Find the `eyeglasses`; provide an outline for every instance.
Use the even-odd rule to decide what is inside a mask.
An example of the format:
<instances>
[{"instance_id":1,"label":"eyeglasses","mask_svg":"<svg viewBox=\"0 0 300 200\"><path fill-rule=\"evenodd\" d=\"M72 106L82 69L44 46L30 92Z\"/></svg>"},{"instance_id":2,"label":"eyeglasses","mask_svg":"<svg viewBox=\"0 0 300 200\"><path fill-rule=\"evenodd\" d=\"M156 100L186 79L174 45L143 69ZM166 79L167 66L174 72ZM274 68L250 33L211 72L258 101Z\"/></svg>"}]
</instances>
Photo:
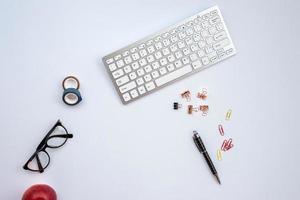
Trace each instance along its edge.
<instances>
[{"instance_id":1,"label":"eyeglasses","mask_svg":"<svg viewBox=\"0 0 300 200\"><path fill-rule=\"evenodd\" d=\"M43 173L44 171L48 166L50 162L50 157L46 150L48 148L58 148L62 146L66 143L68 139L73 137L73 135L68 133L67 129L63 126L59 119L56 123L46 135L42 140L36 149L35 153L33 154L23 167L26 170Z\"/></svg>"}]
</instances>

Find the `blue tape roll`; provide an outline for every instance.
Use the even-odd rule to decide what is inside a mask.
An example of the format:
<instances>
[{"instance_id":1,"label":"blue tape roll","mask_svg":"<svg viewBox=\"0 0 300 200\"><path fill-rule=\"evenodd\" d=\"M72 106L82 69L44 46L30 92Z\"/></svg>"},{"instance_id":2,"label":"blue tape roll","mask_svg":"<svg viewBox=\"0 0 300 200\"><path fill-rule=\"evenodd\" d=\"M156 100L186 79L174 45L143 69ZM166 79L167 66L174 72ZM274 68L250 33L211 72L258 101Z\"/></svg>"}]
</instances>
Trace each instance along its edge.
<instances>
[{"instance_id":1,"label":"blue tape roll","mask_svg":"<svg viewBox=\"0 0 300 200\"><path fill-rule=\"evenodd\" d=\"M73 106L73 105L77 105L80 101L81 103L82 98L80 93L79 90L78 90L74 88L68 88L64 90L62 98L65 104Z\"/></svg>"}]
</instances>

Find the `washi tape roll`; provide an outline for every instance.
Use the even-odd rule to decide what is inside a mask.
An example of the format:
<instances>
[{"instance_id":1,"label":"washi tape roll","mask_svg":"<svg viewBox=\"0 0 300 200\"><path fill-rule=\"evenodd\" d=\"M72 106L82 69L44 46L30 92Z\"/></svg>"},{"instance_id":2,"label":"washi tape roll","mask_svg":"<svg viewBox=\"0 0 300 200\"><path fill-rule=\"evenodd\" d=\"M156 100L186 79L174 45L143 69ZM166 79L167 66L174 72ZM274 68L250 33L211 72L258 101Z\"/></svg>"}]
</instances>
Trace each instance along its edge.
<instances>
[{"instance_id":1,"label":"washi tape roll","mask_svg":"<svg viewBox=\"0 0 300 200\"><path fill-rule=\"evenodd\" d=\"M62 98L64 102L65 103L72 106L78 104L82 99L80 92L77 89L73 88L67 88L66 90L65 88Z\"/></svg>"},{"instance_id":2,"label":"washi tape roll","mask_svg":"<svg viewBox=\"0 0 300 200\"><path fill-rule=\"evenodd\" d=\"M78 90L80 86L80 83L78 79L74 76L68 76L63 80L62 85L64 89L65 90L69 88L74 88Z\"/></svg>"}]
</instances>

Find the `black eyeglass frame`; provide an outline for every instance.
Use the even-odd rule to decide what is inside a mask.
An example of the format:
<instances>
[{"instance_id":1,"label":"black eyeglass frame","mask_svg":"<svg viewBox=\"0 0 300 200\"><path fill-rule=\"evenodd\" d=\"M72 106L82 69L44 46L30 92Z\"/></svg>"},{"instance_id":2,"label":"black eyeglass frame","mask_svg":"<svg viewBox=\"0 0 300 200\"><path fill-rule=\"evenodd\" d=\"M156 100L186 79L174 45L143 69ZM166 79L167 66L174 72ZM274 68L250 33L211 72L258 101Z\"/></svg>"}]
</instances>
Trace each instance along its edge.
<instances>
[{"instance_id":1,"label":"black eyeglass frame","mask_svg":"<svg viewBox=\"0 0 300 200\"><path fill-rule=\"evenodd\" d=\"M49 166L50 162L50 156L46 150L47 148L51 148L53 149L62 147L67 141L69 138L73 138L73 134L70 134L67 130L62 124L60 120L58 120L55 124L49 131L39 144L37 147L35 152L29 159L25 164L23 167L23 169L35 172L38 172L43 173L45 169ZM64 142L61 145L57 146L52 146L47 143L51 138L66 138ZM48 159L48 162L45 167L43 167L38 154L41 152L43 152L47 155ZM29 163L33 161L34 158L36 158L39 170L32 169L28 167ZM64 128L65 134L50 135L54 132L53 131L58 127Z\"/></svg>"}]
</instances>

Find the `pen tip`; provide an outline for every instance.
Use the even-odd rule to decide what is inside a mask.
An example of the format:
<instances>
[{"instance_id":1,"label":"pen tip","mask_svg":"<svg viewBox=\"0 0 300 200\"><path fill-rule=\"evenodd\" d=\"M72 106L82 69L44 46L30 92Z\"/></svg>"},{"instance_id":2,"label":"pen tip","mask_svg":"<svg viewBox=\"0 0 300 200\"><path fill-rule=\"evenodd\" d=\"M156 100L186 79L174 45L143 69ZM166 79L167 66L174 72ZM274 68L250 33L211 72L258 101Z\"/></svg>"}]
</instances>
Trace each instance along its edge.
<instances>
[{"instance_id":1,"label":"pen tip","mask_svg":"<svg viewBox=\"0 0 300 200\"><path fill-rule=\"evenodd\" d=\"M221 185L221 182L217 174L215 174L215 176L219 184Z\"/></svg>"}]
</instances>

